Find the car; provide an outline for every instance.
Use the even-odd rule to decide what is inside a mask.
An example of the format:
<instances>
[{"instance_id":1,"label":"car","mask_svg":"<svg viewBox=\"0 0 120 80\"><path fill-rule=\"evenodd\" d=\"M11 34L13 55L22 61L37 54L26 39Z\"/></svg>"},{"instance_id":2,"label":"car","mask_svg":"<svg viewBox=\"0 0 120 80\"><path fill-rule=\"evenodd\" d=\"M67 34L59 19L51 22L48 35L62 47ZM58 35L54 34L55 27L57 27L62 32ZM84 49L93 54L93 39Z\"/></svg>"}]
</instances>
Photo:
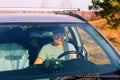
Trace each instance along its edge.
<instances>
[{"instance_id":1,"label":"car","mask_svg":"<svg viewBox=\"0 0 120 80\"><path fill-rule=\"evenodd\" d=\"M28 11L24 9L23 10L19 12L19 9L12 9L10 13L2 14L0 14L0 80L76 80L81 79L86 80L95 79L105 80L114 79L119 80L120 78L120 53L105 36L96 28L92 25L85 19L74 11L70 10L63 9L54 11L43 11L45 10L39 12L39 9L36 13L33 8L33 11L29 11L30 9ZM45 61L41 64L34 64L35 61L37 57L43 46L51 42L53 42L53 31L59 30L59 28L64 31L64 41L69 43L73 45L74 46L76 51L71 51L64 49L65 51L62 53L57 56L59 57L45 59ZM63 60L62 57L72 54L76 54L77 56L76 58L72 59Z\"/></svg>"}]
</instances>

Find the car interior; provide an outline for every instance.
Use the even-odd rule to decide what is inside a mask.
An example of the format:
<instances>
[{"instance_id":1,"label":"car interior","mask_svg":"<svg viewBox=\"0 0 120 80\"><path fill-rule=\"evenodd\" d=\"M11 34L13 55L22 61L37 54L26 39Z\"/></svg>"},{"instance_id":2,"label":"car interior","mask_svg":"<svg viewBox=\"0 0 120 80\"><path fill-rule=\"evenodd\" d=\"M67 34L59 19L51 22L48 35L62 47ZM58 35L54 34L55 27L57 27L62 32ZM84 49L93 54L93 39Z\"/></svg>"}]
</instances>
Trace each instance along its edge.
<instances>
[{"instance_id":1,"label":"car interior","mask_svg":"<svg viewBox=\"0 0 120 80\"><path fill-rule=\"evenodd\" d=\"M24 74L21 74L22 73L26 72L26 75L31 71L30 73L34 72L33 76L37 76L35 75L41 76L45 76L49 74L51 76L55 75L57 77L66 75L70 73L75 74L79 74L95 72L102 74L103 74L106 72L108 73L112 71L116 71L117 69L117 67L111 64L109 60L105 62L105 56L103 55L102 54L96 46L98 45L96 44L92 45L89 43L95 43L89 40L91 39L84 33L80 30L78 30L82 33L79 35L76 30L79 28L74 28L67 26L62 26L62 27L65 31L64 36L64 40L74 45L77 54L81 53L82 54L84 58L79 58L70 60L59 60L61 57L67 55L65 54L70 54L75 52L66 52L63 54L58 56L59 59L52 59L48 61L44 62L44 64L38 65L34 65L34 62L39 52L44 45L49 43L52 42L53 42L53 32L55 29L56 31L59 26L56 27L55 25L47 26L42 24L42 26L38 24L14 24L15 25L9 24L11 25L0 25L0 61L1 59L0 66L0 71L3 71L12 70L11 73L16 74L16 71L18 71L18 75L20 74L20 77L22 76L26 76ZM85 47L83 46L86 45L81 42L83 41L85 42L89 45ZM87 51L87 49L88 49L91 51L91 55L89 51L89 54L89 56ZM100 64L97 64L96 57L98 61L99 60L100 60ZM91 45L93 47L94 45L94 48L92 49L91 49ZM81 51L81 50L83 50L84 56ZM79 42L83 44L80 45L79 44L79 43L77 42ZM93 61L88 58L94 59ZM101 61L102 61L106 63L101 63ZM99 55L103 57L98 57ZM84 40L83 39L82 35L83 37L84 35ZM85 48L87 47L90 47L90 48ZM56 62L58 63L56 66ZM81 40L80 38L78 37L81 37ZM77 39L76 37L77 35Z\"/></svg>"},{"instance_id":2,"label":"car interior","mask_svg":"<svg viewBox=\"0 0 120 80\"><path fill-rule=\"evenodd\" d=\"M20 26L15 27L1 27L0 31L1 30L2 30L0 34L0 44L1 48L0 53L3 49L4 47L4 52L1 53L0 55L4 55L2 53L7 54L3 56L6 58L3 58L8 60L6 61L5 61L4 65L12 66L10 70L17 69L25 68L26 67L30 65L33 65L36 58L40 50L43 46L44 45L48 43L53 42L52 34L52 30L48 28L47 31L45 28L29 27L31 28L24 26ZM72 37L67 37L69 36L65 35L65 41L67 41L75 45L75 40L73 43L72 38ZM0 63L0 65L3 65L3 63ZM17 64L16 66L12 64L15 64L13 63ZM21 63L24 62L23 64ZM1 69L3 70L2 67ZM68 35L70 36L70 34ZM77 47L76 45L75 47ZM8 49L10 50L7 50ZM12 50L13 49L15 50Z\"/></svg>"}]
</instances>

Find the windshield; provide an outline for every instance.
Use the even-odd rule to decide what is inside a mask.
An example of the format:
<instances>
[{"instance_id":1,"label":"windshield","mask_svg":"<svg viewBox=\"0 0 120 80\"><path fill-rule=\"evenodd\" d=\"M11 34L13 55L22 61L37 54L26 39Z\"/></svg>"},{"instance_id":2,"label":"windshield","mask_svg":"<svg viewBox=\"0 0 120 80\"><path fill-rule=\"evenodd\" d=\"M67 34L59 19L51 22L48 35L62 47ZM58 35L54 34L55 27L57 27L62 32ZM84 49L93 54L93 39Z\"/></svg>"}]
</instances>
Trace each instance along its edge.
<instances>
[{"instance_id":1,"label":"windshield","mask_svg":"<svg viewBox=\"0 0 120 80\"><path fill-rule=\"evenodd\" d=\"M31 73L36 73L32 76L38 76L41 78L47 78L53 75L57 77L58 76L72 75L81 74L94 73L103 74L113 72L119 69L120 69L120 62L118 54L114 49L100 33L90 25L85 23L73 23L75 24L69 23L40 23L14 23L16 24L10 23L12 24L0 24L0 71L10 71L14 73L15 73L16 70L21 72L20 73L24 72L31 71ZM36 59L39 57L42 58L42 64L34 64L37 63ZM23 74L23 76L27 75L28 76L27 72L26 74ZM64 44L63 48L61 45ZM61 44L58 46L56 45ZM65 42L60 42L63 41Z\"/></svg>"}]
</instances>

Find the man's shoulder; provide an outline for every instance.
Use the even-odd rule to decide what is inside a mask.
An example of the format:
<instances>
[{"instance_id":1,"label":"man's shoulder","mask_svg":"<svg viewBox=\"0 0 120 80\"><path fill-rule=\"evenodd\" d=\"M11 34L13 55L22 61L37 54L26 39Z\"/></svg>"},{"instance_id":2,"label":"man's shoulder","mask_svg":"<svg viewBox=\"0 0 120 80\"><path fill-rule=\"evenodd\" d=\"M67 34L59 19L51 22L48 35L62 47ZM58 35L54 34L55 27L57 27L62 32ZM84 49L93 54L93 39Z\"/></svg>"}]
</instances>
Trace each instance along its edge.
<instances>
[{"instance_id":1,"label":"man's shoulder","mask_svg":"<svg viewBox=\"0 0 120 80\"><path fill-rule=\"evenodd\" d=\"M69 50L76 50L73 44L68 42L64 42L64 46L69 48Z\"/></svg>"},{"instance_id":2,"label":"man's shoulder","mask_svg":"<svg viewBox=\"0 0 120 80\"><path fill-rule=\"evenodd\" d=\"M43 47L46 47L53 46L54 43L52 42L49 43L44 45Z\"/></svg>"}]
</instances>

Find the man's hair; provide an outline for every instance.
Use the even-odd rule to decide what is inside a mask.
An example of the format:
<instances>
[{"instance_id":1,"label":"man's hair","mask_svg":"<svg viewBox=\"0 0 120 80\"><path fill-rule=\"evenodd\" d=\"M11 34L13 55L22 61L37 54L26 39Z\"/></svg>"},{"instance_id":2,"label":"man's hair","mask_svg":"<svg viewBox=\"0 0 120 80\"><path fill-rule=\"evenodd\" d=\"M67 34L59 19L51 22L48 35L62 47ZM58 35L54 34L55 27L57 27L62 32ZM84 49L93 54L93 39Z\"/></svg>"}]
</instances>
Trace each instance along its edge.
<instances>
[{"instance_id":1,"label":"man's hair","mask_svg":"<svg viewBox=\"0 0 120 80\"><path fill-rule=\"evenodd\" d=\"M57 34L60 33L64 34L64 28L62 27L61 27L57 28L57 29L53 31L53 34Z\"/></svg>"}]
</instances>

